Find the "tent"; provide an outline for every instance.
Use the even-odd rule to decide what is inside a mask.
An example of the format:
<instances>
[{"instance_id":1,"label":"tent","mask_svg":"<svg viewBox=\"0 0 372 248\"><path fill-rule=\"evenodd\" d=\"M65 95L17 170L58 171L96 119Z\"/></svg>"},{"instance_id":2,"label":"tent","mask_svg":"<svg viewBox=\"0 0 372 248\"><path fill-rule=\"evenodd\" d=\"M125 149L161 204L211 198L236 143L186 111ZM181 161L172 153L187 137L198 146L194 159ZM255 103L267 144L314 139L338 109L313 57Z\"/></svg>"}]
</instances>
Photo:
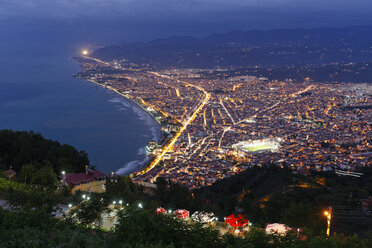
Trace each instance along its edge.
<instances>
[{"instance_id":1,"label":"tent","mask_svg":"<svg viewBox=\"0 0 372 248\"><path fill-rule=\"evenodd\" d=\"M182 219L189 217L189 211L183 209L179 209L173 212L173 213L177 218Z\"/></svg>"},{"instance_id":2,"label":"tent","mask_svg":"<svg viewBox=\"0 0 372 248\"><path fill-rule=\"evenodd\" d=\"M265 232L268 234L272 234L276 233L281 235L285 235L285 234L292 229L283 224L275 223L271 223L273 224L267 224L265 228Z\"/></svg>"},{"instance_id":3,"label":"tent","mask_svg":"<svg viewBox=\"0 0 372 248\"><path fill-rule=\"evenodd\" d=\"M225 222L231 226L236 227L242 227L248 225L249 222L240 214L236 216L237 215L232 214L232 215L225 217Z\"/></svg>"},{"instance_id":4,"label":"tent","mask_svg":"<svg viewBox=\"0 0 372 248\"><path fill-rule=\"evenodd\" d=\"M215 220L214 213L208 212L200 212L196 211L191 217L195 222L204 223L210 223L214 221Z\"/></svg>"},{"instance_id":5,"label":"tent","mask_svg":"<svg viewBox=\"0 0 372 248\"><path fill-rule=\"evenodd\" d=\"M156 209L156 212L159 214L166 214L167 212L164 208L160 207Z\"/></svg>"}]
</instances>

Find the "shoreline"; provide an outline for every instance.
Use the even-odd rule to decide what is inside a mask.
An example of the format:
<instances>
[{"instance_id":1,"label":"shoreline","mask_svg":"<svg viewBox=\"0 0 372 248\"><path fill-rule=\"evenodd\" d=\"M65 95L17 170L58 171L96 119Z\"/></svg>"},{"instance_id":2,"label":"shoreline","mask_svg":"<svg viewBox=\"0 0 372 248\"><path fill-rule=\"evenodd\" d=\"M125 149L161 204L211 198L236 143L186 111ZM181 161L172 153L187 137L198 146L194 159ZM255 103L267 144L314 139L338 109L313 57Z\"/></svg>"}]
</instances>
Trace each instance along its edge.
<instances>
[{"instance_id":1,"label":"shoreline","mask_svg":"<svg viewBox=\"0 0 372 248\"><path fill-rule=\"evenodd\" d=\"M118 94L137 106L141 108L145 114L146 113L148 115L161 127L161 123L157 120L156 120L154 116L149 112L138 102L135 101L139 99L133 98L132 98L128 96L123 93L120 92L116 89L110 86L107 86L100 83L93 81L95 80L79 78L84 80L90 82L107 89L111 91L113 91L117 94Z\"/></svg>"},{"instance_id":2,"label":"shoreline","mask_svg":"<svg viewBox=\"0 0 372 248\"><path fill-rule=\"evenodd\" d=\"M146 110L144 106L141 104L139 99L133 98L130 97L121 92L117 89L114 88L110 86L107 86L103 84L97 82L91 79L76 77L78 79L86 81L92 83L101 87L109 90L115 93L129 101L132 104L137 107L138 107L155 122L160 129L159 138L159 140L155 140L156 142L160 141L164 138L164 134L161 130L162 126L160 122L157 120L155 118L150 112ZM133 171L127 174L129 175L137 173L148 167L148 166L151 162L151 156L145 154L145 156L144 160L140 161L141 165ZM117 169L115 173L120 170L125 168L126 167L122 167ZM138 162L136 161L130 161L125 164L126 165L127 165L133 162ZM148 145L147 143L145 147Z\"/></svg>"}]
</instances>

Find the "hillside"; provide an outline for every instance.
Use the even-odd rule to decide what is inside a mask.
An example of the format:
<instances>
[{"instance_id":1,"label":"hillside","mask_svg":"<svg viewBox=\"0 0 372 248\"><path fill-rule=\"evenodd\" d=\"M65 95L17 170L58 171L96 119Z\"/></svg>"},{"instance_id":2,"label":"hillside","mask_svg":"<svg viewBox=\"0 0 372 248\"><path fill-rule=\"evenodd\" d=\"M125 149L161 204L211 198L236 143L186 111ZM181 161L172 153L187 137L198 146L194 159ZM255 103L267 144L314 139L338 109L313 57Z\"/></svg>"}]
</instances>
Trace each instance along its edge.
<instances>
[{"instance_id":1,"label":"hillside","mask_svg":"<svg viewBox=\"0 0 372 248\"><path fill-rule=\"evenodd\" d=\"M148 64L162 68L200 68L262 66L290 66L319 65L337 63L361 62L372 61L372 26L354 26L356 27L337 28L299 29L288 30L284 29L265 31L260 30L244 31L234 31L223 34L215 34L202 38L175 36L165 39L160 39L141 44L130 44L119 46L110 46L99 49L92 53L94 57L111 60L124 58L136 64Z\"/></svg>"},{"instance_id":2,"label":"hillside","mask_svg":"<svg viewBox=\"0 0 372 248\"><path fill-rule=\"evenodd\" d=\"M107 177L105 194L82 192L72 196L66 189L56 190L55 186L59 184L51 168L51 161L47 166L40 162L44 166L35 172L32 178L42 178L52 176L50 182L42 187L23 179L25 171L24 167L11 181L0 174L0 195L14 207L11 211L0 208L0 230L4 235L0 236L0 247L50 247L54 246L75 247L252 247L311 247L370 247L371 238L368 232L372 223L370 215L361 208L361 201L372 194L372 168L362 168L363 176L359 178L339 177L332 173L322 173L314 172L310 175L298 175L285 168L280 168L273 164L259 167L255 166L241 173L218 181L211 186L192 191L181 185L162 178L156 180L157 189L148 194L141 185L134 184L129 177L114 175ZM38 163L37 155L55 162L65 155L59 143L44 139L41 135L30 132L15 132L4 130L0 132L2 139L2 156L8 159ZM220 221L214 225L204 226L196 222L179 220L170 214L163 215L155 214L155 209L160 206L168 210L187 209L192 213L196 211L213 211ZM226 228L223 218L233 213L242 213L255 227L242 237L236 237L229 234L221 235L217 228ZM300 227L305 229L306 240L299 239L294 232L286 236L266 235L262 230L266 223L284 223L291 227ZM323 212L329 206L334 207L331 232L350 234L358 233L362 237L335 235L328 239L324 236L326 224ZM52 213L60 203L70 203L72 207L68 207L70 215L60 219L54 218ZM102 216L116 214L117 221L114 229L104 229ZM82 194L89 194L90 200L82 200ZM117 205L118 200L124 200L125 205ZM71 157L78 151L70 147L73 151ZM14 158L29 158L25 161ZM44 151L44 155L35 151Z\"/></svg>"},{"instance_id":3,"label":"hillside","mask_svg":"<svg viewBox=\"0 0 372 248\"><path fill-rule=\"evenodd\" d=\"M55 173L59 174L63 170L71 172L77 172L84 171L85 167L89 162L86 152L77 150L71 146L47 139L38 134L31 131L30 132L6 130L0 130L0 170L7 170L11 167L15 172L19 172L24 165L32 165L35 169L39 169L47 164L51 164Z\"/></svg>"},{"instance_id":4,"label":"hillside","mask_svg":"<svg viewBox=\"0 0 372 248\"><path fill-rule=\"evenodd\" d=\"M333 230L339 233L344 233L350 235L354 233L364 234L372 223L372 219L368 211L362 209L362 200L372 195L372 168L363 169L363 176L359 178L338 176L333 173L322 173L314 172L307 176L294 174L286 169L282 169L272 166L254 167L234 176L219 181L209 187L202 188L194 194L221 211L230 212L241 212L254 222L262 225L266 223L279 222L294 226L306 227L316 233L324 229L324 217L321 213L331 205L334 210Z\"/></svg>"}]
</instances>

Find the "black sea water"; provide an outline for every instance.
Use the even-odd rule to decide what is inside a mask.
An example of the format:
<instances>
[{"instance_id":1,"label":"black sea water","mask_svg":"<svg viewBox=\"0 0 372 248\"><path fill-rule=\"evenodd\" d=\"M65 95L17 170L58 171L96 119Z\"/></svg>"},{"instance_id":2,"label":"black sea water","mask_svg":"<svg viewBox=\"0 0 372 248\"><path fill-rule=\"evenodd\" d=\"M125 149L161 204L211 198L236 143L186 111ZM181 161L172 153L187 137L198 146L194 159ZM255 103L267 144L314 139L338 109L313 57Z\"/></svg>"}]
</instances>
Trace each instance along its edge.
<instances>
[{"instance_id":1,"label":"black sea water","mask_svg":"<svg viewBox=\"0 0 372 248\"><path fill-rule=\"evenodd\" d=\"M72 45L58 45L48 44L44 42L42 46L36 43L29 45L7 46L0 48L0 129L31 130L41 133L44 137L72 145L80 150L84 150L88 153L91 164L96 165L98 169L106 173L113 171L123 174L127 174L140 168L146 158L144 148L148 142L159 139L160 129L156 122L139 107L133 103L105 89L86 81L74 79L73 75L79 71L79 66L73 59L79 48Z\"/></svg>"}]
</instances>

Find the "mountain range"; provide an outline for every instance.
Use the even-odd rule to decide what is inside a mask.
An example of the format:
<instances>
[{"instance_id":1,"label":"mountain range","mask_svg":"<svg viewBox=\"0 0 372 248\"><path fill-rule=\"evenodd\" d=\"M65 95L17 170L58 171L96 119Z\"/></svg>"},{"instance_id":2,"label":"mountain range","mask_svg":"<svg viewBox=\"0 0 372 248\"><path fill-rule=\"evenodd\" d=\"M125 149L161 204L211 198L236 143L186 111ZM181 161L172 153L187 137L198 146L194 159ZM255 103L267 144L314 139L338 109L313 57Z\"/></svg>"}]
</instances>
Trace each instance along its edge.
<instances>
[{"instance_id":1,"label":"mountain range","mask_svg":"<svg viewBox=\"0 0 372 248\"><path fill-rule=\"evenodd\" d=\"M241 31L236 30L227 33L215 34L202 38L187 36L174 36L163 39L158 39L144 43L136 43L103 47L93 52L93 56L104 59L125 59L138 65L145 64L160 68L224 68L258 66L266 67L277 66L294 66L356 63L372 61L372 26L351 26L353 27L337 28L297 29L281 29L265 31L261 30Z\"/></svg>"}]
</instances>

